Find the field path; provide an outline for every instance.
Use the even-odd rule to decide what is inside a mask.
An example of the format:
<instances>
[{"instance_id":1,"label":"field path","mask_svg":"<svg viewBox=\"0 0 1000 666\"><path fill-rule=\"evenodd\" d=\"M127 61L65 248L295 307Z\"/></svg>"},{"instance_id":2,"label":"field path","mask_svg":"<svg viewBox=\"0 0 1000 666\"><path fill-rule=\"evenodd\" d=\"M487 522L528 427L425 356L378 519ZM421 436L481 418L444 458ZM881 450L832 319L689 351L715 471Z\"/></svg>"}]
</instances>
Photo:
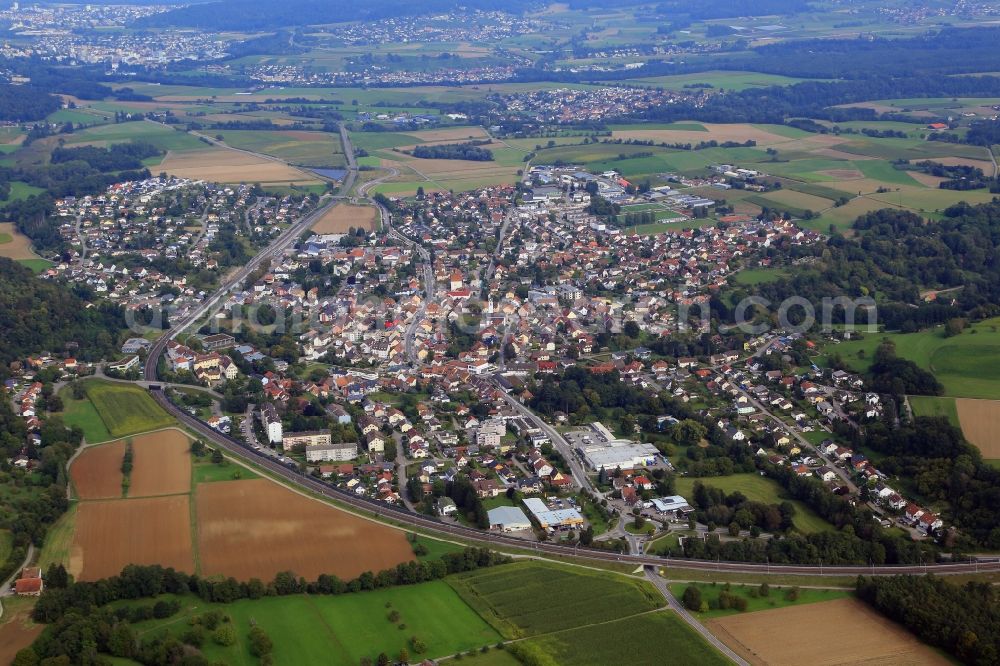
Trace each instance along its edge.
<instances>
[{"instance_id":1,"label":"field path","mask_svg":"<svg viewBox=\"0 0 1000 666\"><path fill-rule=\"evenodd\" d=\"M724 655L734 663L740 666L750 666L749 663L721 641L689 613L687 609L676 599L670 591L666 581L657 574L647 568L646 577L667 600L669 608L673 609L687 624Z\"/></svg>"},{"instance_id":2,"label":"field path","mask_svg":"<svg viewBox=\"0 0 1000 666\"><path fill-rule=\"evenodd\" d=\"M29 543L29 547L25 558L21 565L9 576L7 580L2 583L2 588L0 588L0 597L12 596L11 586L16 579L20 574L21 570L28 566L33 561L35 553L35 548L33 544ZM2 617L3 611L2 603L0 606L0 617Z\"/></svg>"}]
</instances>

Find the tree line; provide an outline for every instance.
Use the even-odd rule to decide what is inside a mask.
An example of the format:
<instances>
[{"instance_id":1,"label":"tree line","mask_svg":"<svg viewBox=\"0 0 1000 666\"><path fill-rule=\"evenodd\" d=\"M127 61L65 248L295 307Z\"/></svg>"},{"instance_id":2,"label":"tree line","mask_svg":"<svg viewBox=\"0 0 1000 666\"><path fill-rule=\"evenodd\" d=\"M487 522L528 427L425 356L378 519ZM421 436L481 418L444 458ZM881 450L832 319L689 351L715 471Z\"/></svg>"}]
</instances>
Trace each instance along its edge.
<instances>
[{"instance_id":1,"label":"tree line","mask_svg":"<svg viewBox=\"0 0 1000 666\"><path fill-rule=\"evenodd\" d=\"M414 157L425 159L443 159L477 161L494 161L494 156L491 150L482 147L473 142L468 143L433 145L417 145L409 152Z\"/></svg>"},{"instance_id":2,"label":"tree line","mask_svg":"<svg viewBox=\"0 0 1000 666\"><path fill-rule=\"evenodd\" d=\"M47 585L31 613L34 620L48 625L32 646L20 652L15 664L36 664L45 659L67 659L74 664L98 663L100 655L120 652L123 644L114 636L130 633L122 628L133 622L145 620L147 615L170 617L169 600L159 600L148 612L127 607L114 610L109 606L115 602L154 599L162 595L194 595L207 603L230 603L238 600L298 594L340 595L436 580L452 574L509 563L510 557L482 548L469 547L459 552L446 553L436 560L406 562L378 573L366 572L348 582L331 575L320 575L316 581L308 582L290 572L279 572L271 582L265 583L256 578L242 583L234 579L210 580L156 565L148 566L128 565L119 575L93 582L72 582L59 565L51 568L46 576ZM184 643L168 637L168 645L148 652L144 649L132 650L131 658L146 664L163 664L178 663L169 656L185 653ZM183 663L202 664L208 662L201 660Z\"/></svg>"}]
</instances>

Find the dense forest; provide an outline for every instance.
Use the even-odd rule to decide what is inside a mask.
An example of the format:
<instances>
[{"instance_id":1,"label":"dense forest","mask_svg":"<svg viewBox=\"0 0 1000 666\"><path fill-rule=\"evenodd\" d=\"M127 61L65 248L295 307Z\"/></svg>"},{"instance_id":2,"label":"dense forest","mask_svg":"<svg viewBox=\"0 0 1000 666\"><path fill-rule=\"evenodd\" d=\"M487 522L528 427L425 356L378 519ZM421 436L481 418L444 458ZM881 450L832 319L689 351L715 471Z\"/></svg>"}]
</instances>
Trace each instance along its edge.
<instances>
[{"instance_id":1,"label":"dense forest","mask_svg":"<svg viewBox=\"0 0 1000 666\"><path fill-rule=\"evenodd\" d=\"M0 377L6 376L10 363L44 351L55 353L69 351L77 358L88 360L110 356L116 351L117 333L126 327L124 317L118 306L106 302L90 308L85 301L65 287L36 278L30 270L7 258L0 258Z\"/></svg>"},{"instance_id":2,"label":"dense forest","mask_svg":"<svg viewBox=\"0 0 1000 666\"><path fill-rule=\"evenodd\" d=\"M924 576L859 577L856 588L860 598L891 619L902 624L929 644L942 648L959 659L962 663L983 666L1000 663L1000 594L988 583L969 582L960 586L932 575Z\"/></svg>"},{"instance_id":3,"label":"dense forest","mask_svg":"<svg viewBox=\"0 0 1000 666\"><path fill-rule=\"evenodd\" d=\"M440 159L482 161L492 161L494 157L492 151L481 147L478 143L468 142L457 144L429 145L416 145L411 152L412 156L423 159Z\"/></svg>"},{"instance_id":4,"label":"dense forest","mask_svg":"<svg viewBox=\"0 0 1000 666\"><path fill-rule=\"evenodd\" d=\"M76 161L82 161L86 163L92 168L102 172L126 170L132 169L139 170L144 168L142 160L152 157L163 155L164 151L146 142L133 142L129 143L114 144L108 148L93 146L68 147L61 146L54 149L51 155L51 164L60 164Z\"/></svg>"},{"instance_id":5,"label":"dense forest","mask_svg":"<svg viewBox=\"0 0 1000 666\"><path fill-rule=\"evenodd\" d=\"M42 119L61 108L61 102L59 98L36 86L0 84L0 121L18 122L35 121Z\"/></svg>"},{"instance_id":6,"label":"dense forest","mask_svg":"<svg viewBox=\"0 0 1000 666\"><path fill-rule=\"evenodd\" d=\"M974 206L962 203L946 209L941 219L928 221L913 212L885 209L858 217L853 226L858 235L849 239L835 233L825 244L804 248L786 248L793 258L809 257L811 261L795 269L789 277L755 287L755 292L776 304L792 296L802 296L819 306L824 298L848 297L854 299L878 296L877 323L889 330L914 331L961 316L982 318L1000 313L1000 264L997 257L1000 245L1000 201ZM954 293L954 303L925 302L920 296L921 289L941 289L963 287ZM724 300L713 299L713 311L728 321L733 316ZM868 311L862 308L855 312L857 324L866 324ZM750 292L736 287L730 302L737 302ZM833 311L833 322L844 321L845 311L836 307ZM786 251L774 248L775 254Z\"/></svg>"}]
</instances>

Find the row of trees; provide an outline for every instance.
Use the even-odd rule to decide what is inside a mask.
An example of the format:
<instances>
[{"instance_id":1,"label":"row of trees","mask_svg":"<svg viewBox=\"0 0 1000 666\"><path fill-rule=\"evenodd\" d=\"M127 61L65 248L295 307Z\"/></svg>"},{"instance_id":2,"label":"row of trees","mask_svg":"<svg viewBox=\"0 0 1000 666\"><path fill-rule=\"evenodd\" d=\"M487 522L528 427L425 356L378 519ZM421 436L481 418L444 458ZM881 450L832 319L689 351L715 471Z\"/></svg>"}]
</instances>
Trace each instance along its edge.
<instances>
[{"instance_id":1,"label":"row of trees","mask_svg":"<svg viewBox=\"0 0 1000 666\"><path fill-rule=\"evenodd\" d=\"M415 157L425 159L440 159L482 161L494 161L493 152L472 142L468 143L435 145L416 145L410 153Z\"/></svg>"}]
</instances>

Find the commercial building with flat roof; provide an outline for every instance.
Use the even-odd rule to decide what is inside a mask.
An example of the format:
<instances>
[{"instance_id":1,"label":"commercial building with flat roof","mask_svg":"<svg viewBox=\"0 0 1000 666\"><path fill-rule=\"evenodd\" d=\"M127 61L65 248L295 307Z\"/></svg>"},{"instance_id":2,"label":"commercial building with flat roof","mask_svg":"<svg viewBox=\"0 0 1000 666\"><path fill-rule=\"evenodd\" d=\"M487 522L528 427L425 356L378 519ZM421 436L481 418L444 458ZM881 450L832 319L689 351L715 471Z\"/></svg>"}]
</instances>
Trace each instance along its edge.
<instances>
[{"instance_id":1,"label":"commercial building with flat roof","mask_svg":"<svg viewBox=\"0 0 1000 666\"><path fill-rule=\"evenodd\" d=\"M613 470L619 468L625 470L655 464L658 452L655 446L647 443L624 440L612 440L604 442L587 444L578 448L588 465L597 472L602 469Z\"/></svg>"},{"instance_id":2,"label":"commercial building with flat roof","mask_svg":"<svg viewBox=\"0 0 1000 666\"><path fill-rule=\"evenodd\" d=\"M683 496L668 496L660 498L655 498L651 501L658 512L664 513L680 511L686 513L694 510Z\"/></svg>"},{"instance_id":3,"label":"commercial building with flat roof","mask_svg":"<svg viewBox=\"0 0 1000 666\"><path fill-rule=\"evenodd\" d=\"M542 529L583 526L584 520L582 516L576 509L562 509L552 510L539 498L527 498L522 502Z\"/></svg>"},{"instance_id":4,"label":"commercial building with flat roof","mask_svg":"<svg viewBox=\"0 0 1000 666\"><path fill-rule=\"evenodd\" d=\"M500 506L488 511L488 518L491 529L507 532L531 529L531 523L527 516L520 508L507 506Z\"/></svg>"}]
</instances>

